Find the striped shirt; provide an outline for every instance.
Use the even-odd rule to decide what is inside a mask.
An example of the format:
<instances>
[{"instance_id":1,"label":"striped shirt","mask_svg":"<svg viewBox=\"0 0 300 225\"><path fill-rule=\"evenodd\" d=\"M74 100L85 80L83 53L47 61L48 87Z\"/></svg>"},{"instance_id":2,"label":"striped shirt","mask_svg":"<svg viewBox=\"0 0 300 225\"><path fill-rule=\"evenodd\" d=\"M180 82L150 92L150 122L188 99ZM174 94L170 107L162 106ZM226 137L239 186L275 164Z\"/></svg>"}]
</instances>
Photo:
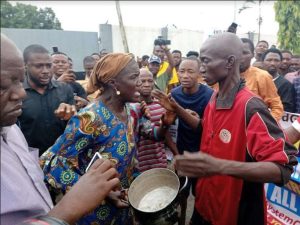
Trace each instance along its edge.
<instances>
[{"instance_id":1,"label":"striped shirt","mask_svg":"<svg viewBox=\"0 0 300 225\"><path fill-rule=\"evenodd\" d=\"M138 149L137 154L138 164L138 168L140 172L143 172L150 169L155 168L167 168L167 160L165 146L164 141L155 141L142 136L141 136L138 143L137 142ZM147 105L149 109L151 117L150 119L153 126L155 126L159 127L160 125L160 120L162 116L165 111L165 109L157 103L156 102L152 102Z\"/></svg>"}]
</instances>

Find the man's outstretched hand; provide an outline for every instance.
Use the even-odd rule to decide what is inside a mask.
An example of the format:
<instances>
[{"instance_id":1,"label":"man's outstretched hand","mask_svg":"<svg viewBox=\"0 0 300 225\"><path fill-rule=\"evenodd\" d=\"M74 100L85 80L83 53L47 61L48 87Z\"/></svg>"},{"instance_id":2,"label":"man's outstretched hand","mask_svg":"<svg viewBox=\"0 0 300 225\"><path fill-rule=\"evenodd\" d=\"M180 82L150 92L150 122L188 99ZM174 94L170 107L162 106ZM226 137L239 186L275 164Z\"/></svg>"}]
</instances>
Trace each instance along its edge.
<instances>
[{"instance_id":1,"label":"man's outstretched hand","mask_svg":"<svg viewBox=\"0 0 300 225\"><path fill-rule=\"evenodd\" d=\"M65 221L69 223L69 224L73 224L82 217L90 212L100 205L103 200L107 197L110 192L118 186L120 182L118 178L119 175L110 160L98 159L90 168L78 181L54 208L50 211L48 215L52 216Z\"/></svg>"},{"instance_id":2,"label":"man's outstretched hand","mask_svg":"<svg viewBox=\"0 0 300 225\"><path fill-rule=\"evenodd\" d=\"M75 105L65 104L67 103L61 103L58 108L54 111L55 116L63 120L68 120L76 113L76 109Z\"/></svg>"},{"instance_id":3,"label":"man's outstretched hand","mask_svg":"<svg viewBox=\"0 0 300 225\"><path fill-rule=\"evenodd\" d=\"M177 104L175 101L171 96L170 94L168 95L163 92L159 90L156 89L151 92L151 96L155 98L159 104L167 110L173 112L177 111L176 110L176 106Z\"/></svg>"}]
</instances>

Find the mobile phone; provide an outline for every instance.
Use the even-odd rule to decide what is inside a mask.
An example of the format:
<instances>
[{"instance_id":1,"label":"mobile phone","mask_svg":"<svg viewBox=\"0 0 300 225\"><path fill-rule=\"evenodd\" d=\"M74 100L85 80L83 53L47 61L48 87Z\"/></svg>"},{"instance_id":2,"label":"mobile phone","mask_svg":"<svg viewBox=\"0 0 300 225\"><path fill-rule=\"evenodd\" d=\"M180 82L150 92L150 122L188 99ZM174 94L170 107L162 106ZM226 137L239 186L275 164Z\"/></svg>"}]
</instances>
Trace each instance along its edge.
<instances>
[{"instance_id":1,"label":"mobile phone","mask_svg":"<svg viewBox=\"0 0 300 225\"><path fill-rule=\"evenodd\" d=\"M238 24L237 24L233 22L230 26L230 27L237 28Z\"/></svg>"},{"instance_id":2,"label":"mobile phone","mask_svg":"<svg viewBox=\"0 0 300 225\"><path fill-rule=\"evenodd\" d=\"M93 163L99 159L103 158L102 157L99 152L96 152L93 157L92 159L88 165L85 171L86 172L89 170Z\"/></svg>"},{"instance_id":3,"label":"mobile phone","mask_svg":"<svg viewBox=\"0 0 300 225\"><path fill-rule=\"evenodd\" d=\"M52 47L54 53L58 52L58 47Z\"/></svg>"}]
</instances>

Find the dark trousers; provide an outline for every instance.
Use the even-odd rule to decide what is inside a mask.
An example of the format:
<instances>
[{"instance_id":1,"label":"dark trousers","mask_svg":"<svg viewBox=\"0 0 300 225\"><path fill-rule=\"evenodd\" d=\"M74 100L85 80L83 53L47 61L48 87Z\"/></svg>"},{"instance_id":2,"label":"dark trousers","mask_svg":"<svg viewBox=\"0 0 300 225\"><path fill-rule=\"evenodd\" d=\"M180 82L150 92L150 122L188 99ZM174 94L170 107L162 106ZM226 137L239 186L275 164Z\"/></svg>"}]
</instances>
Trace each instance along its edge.
<instances>
[{"instance_id":1,"label":"dark trousers","mask_svg":"<svg viewBox=\"0 0 300 225\"><path fill-rule=\"evenodd\" d=\"M195 207L193 213L190 223L190 225L212 225L212 224L203 219L201 215L198 213L196 208Z\"/></svg>"}]
</instances>

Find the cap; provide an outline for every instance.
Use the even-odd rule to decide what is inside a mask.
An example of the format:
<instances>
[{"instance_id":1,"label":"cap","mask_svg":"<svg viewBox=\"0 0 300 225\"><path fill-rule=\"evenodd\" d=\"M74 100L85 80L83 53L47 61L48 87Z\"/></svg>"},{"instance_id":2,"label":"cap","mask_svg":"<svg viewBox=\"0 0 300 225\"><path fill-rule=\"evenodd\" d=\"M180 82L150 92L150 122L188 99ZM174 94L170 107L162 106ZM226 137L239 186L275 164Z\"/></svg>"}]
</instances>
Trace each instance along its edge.
<instances>
[{"instance_id":1,"label":"cap","mask_svg":"<svg viewBox=\"0 0 300 225\"><path fill-rule=\"evenodd\" d=\"M155 62L159 64L161 64L161 59L157 56L153 55L149 58L148 62L150 63L154 63Z\"/></svg>"}]
</instances>

